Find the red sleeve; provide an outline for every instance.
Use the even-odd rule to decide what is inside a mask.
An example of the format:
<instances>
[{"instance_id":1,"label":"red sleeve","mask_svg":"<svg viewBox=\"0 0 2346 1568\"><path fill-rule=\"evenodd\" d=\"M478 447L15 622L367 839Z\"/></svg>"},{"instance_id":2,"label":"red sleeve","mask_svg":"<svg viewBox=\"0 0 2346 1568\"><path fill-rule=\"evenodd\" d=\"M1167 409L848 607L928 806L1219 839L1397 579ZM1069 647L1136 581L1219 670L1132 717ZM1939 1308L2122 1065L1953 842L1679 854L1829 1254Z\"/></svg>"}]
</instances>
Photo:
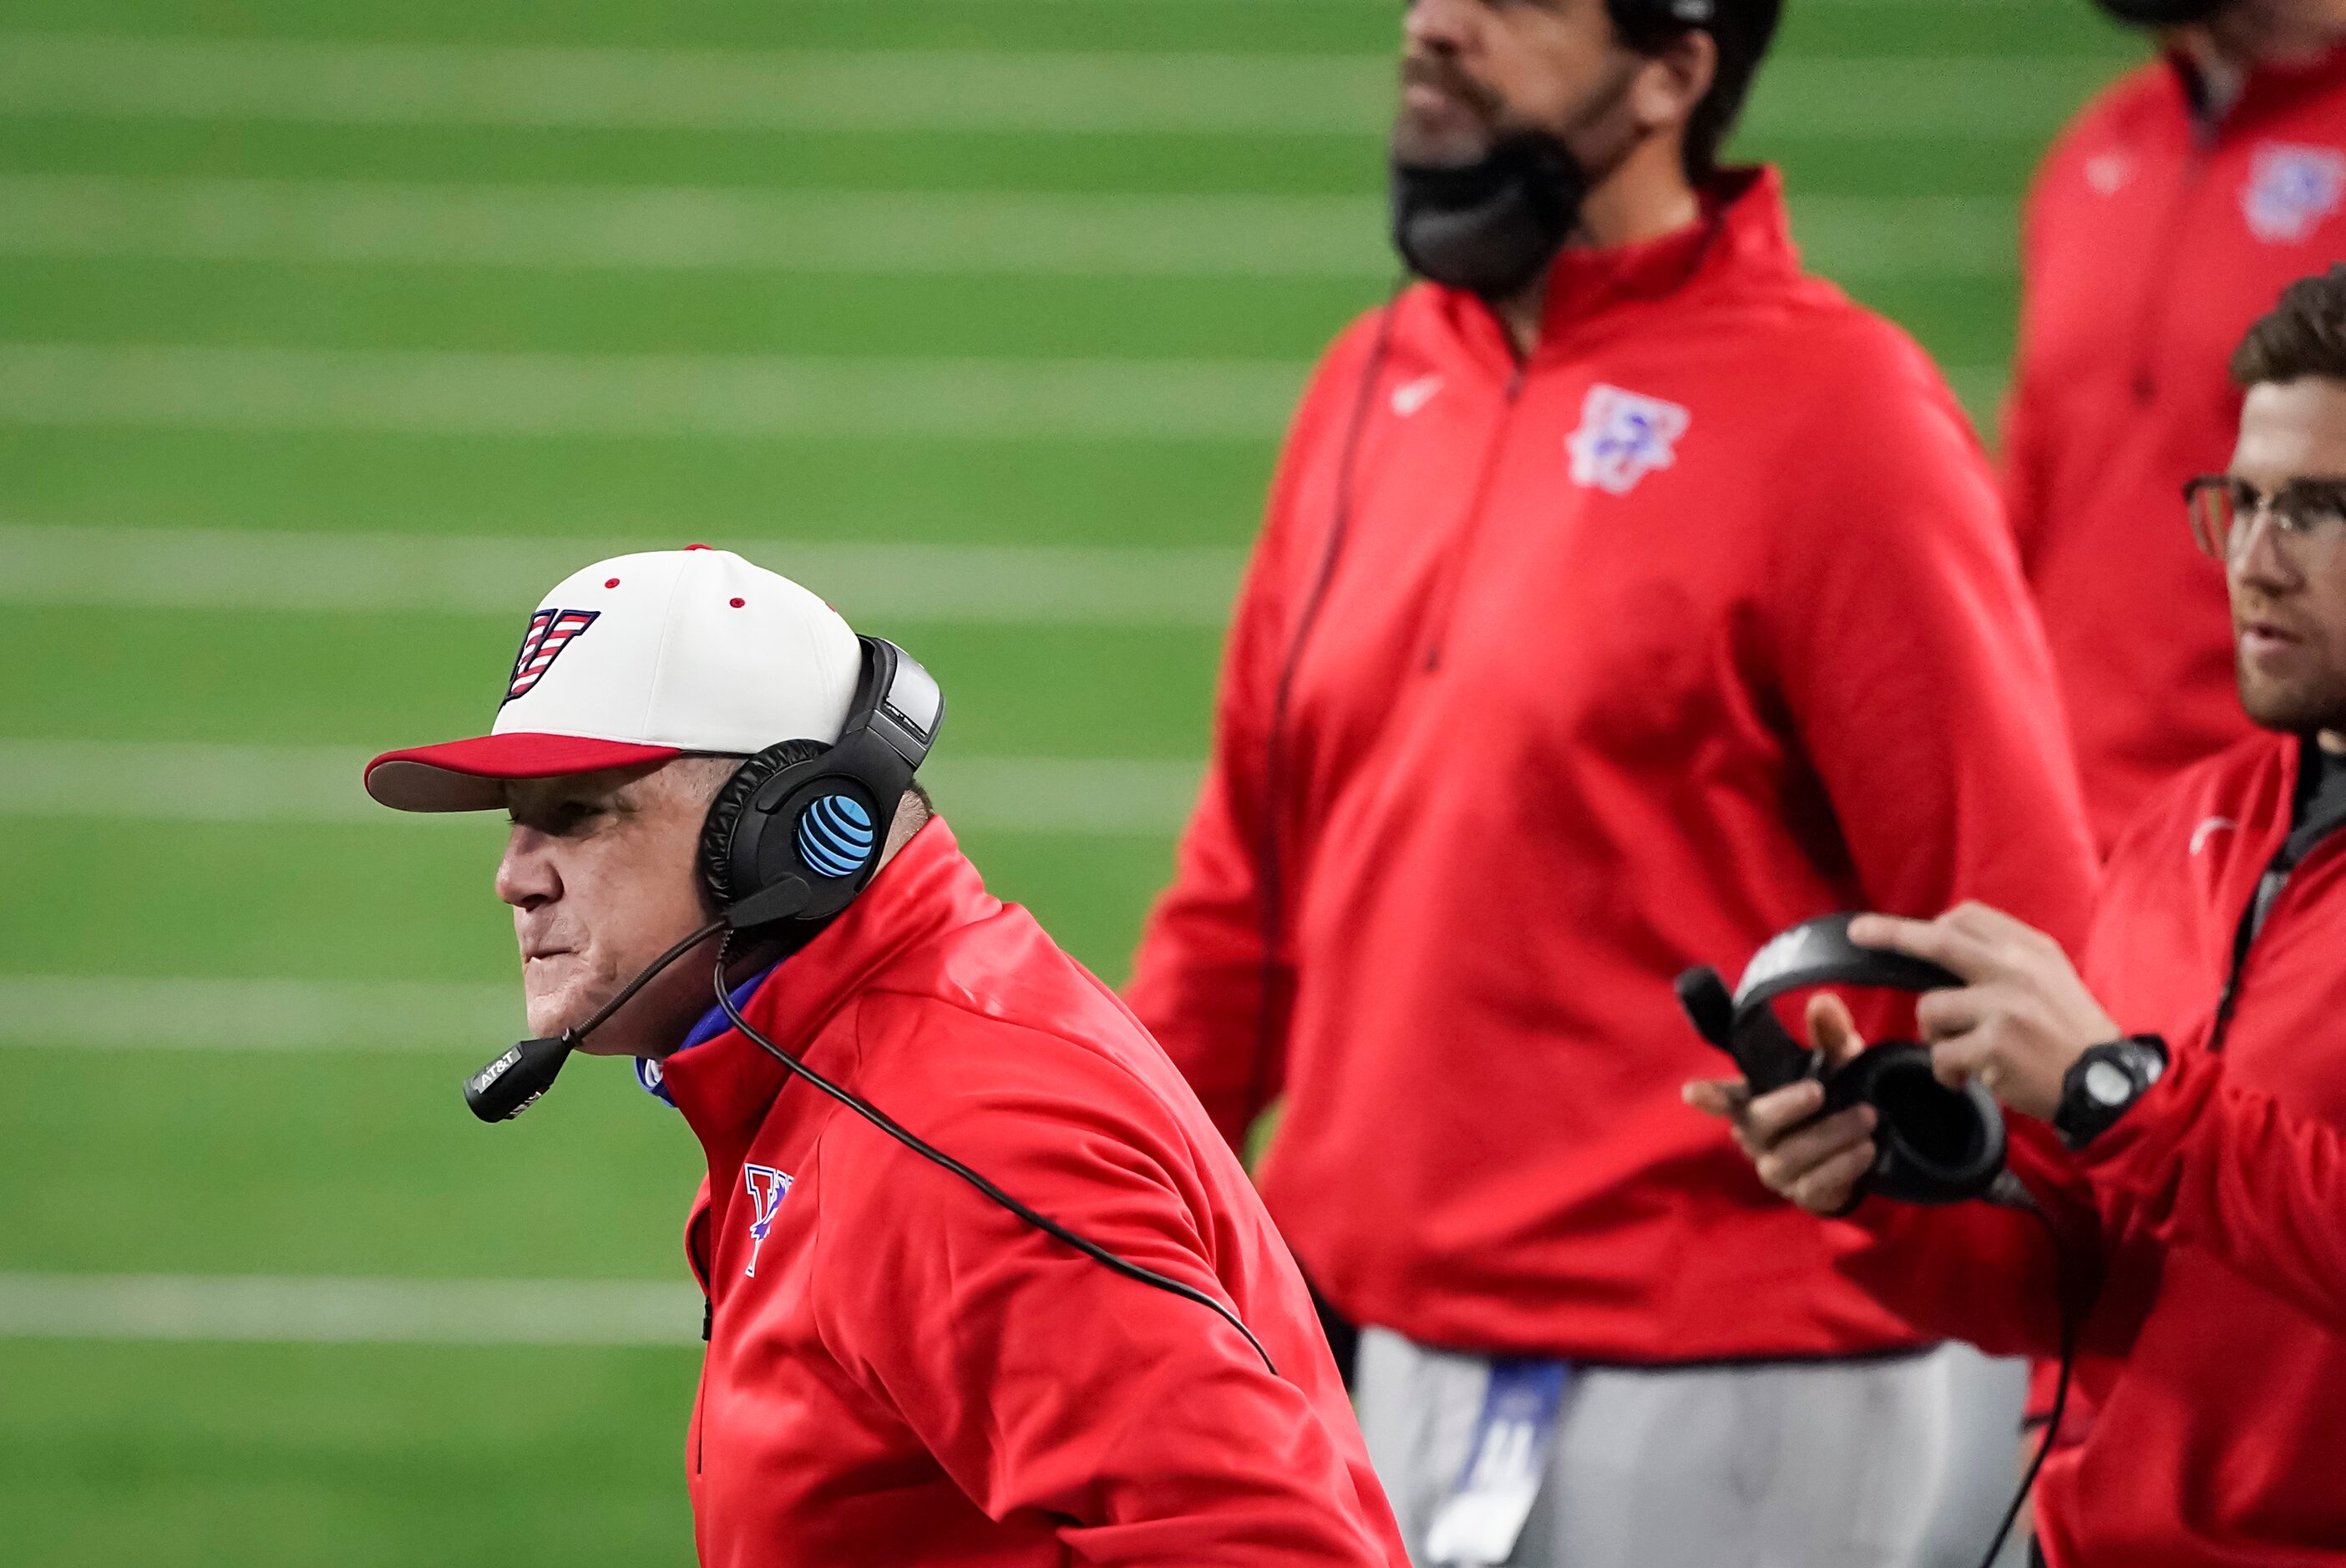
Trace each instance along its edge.
<instances>
[{"instance_id":1,"label":"red sleeve","mask_svg":"<svg viewBox=\"0 0 2346 1568\"><path fill-rule=\"evenodd\" d=\"M2125 1204L2128 1227L2168 1246L2187 1245L2208 1253L2339 1331L2346 1331L2346 1139L2338 1128L2286 1112L2270 1095L2229 1083L2225 1060L2198 1048L2181 1048L2164 1078L2078 1156L2092 1178Z\"/></svg>"},{"instance_id":2,"label":"red sleeve","mask_svg":"<svg viewBox=\"0 0 2346 1568\"><path fill-rule=\"evenodd\" d=\"M1175 877L1146 923L1125 999L1172 1058L1232 1147L1242 1147L1249 1126L1282 1089L1288 1015L1292 997L1291 955L1266 953L1267 908L1262 871L1272 803L1267 799L1266 769L1273 708L1300 599L1308 593L1330 520L1298 507L1299 474L1328 443L1342 441L1374 318L1359 324L1331 351L1297 412L1270 496L1265 524L1240 591L1224 655L1209 767L1200 797L1178 848ZM1282 844L1297 821L1290 803L1280 801Z\"/></svg>"},{"instance_id":3,"label":"red sleeve","mask_svg":"<svg viewBox=\"0 0 2346 1568\"><path fill-rule=\"evenodd\" d=\"M993 1519L1036 1512L1054 1517L1073 1562L1116 1565L1405 1568L1382 1494L1362 1495L1334 1420L1352 1420L1330 1366L1325 1404L1269 1370L1244 1338L1201 1305L1121 1276L1017 1219L951 1175L882 1141L882 1183L854 1179L875 1128L842 1113L824 1131L817 1154L821 1210L816 1319L827 1348L850 1378L903 1422L978 1508ZM978 1063L979 1071L936 1067L932 1093L911 1092L900 1078L882 1101L906 1123L1025 1203L1127 1258L1234 1305L1209 1259L1215 1220L1182 1166L1185 1146L1112 1067L1023 1029L954 1011L942 1022L923 1003L925 1018L888 1046L933 1064L950 1056ZM1309 1344L1280 1322L1250 1324L1275 1349ZM1014 1064L1021 1055L1046 1064L1023 1077Z\"/></svg>"},{"instance_id":4,"label":"red sleeve","mask_svg":"<svg viewBox=\"0 0 2346 1568\"><path fill-rule=\"evenodd\" d=\"M1768 609L1782 698L1871 908L1929 917L1966 898L1991 903L2074 946L2086 932L2097 872L2073 757L2040 623L2025 588L1989 473L1962 413L1917 349L1882 327L1841 371L1839 395L1815 398L1821 416L1800 446L1808 455L1780 516Z\"/></svg>"}]
</instances>

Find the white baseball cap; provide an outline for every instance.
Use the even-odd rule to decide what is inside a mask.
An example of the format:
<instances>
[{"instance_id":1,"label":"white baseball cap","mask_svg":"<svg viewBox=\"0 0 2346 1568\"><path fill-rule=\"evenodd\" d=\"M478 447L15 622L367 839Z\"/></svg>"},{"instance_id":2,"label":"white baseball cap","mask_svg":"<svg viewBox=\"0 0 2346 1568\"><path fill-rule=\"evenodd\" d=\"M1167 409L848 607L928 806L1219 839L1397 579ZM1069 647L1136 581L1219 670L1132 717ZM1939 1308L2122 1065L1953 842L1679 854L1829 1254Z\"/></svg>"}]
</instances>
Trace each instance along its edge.
<instances>
[{"instance_id":1,"label":"white baseball cap","mask_svg":"<svg viewBox=\"0 0 2346 1568\"><path fill-rule=\"evenodd\" d=\"M384 805L414 812L488 809L505 805L502 780L560 776L663 760L685 754L750 754L790 738L835 742L846 721L862 669L862 646L844 620L808 589L729 552L695 545L686 549L622 555L584 568L553 588L531 617L491 731L487 736L384 753L368 765L363 780L370 796Z\"/></svg>"}]
</instances>

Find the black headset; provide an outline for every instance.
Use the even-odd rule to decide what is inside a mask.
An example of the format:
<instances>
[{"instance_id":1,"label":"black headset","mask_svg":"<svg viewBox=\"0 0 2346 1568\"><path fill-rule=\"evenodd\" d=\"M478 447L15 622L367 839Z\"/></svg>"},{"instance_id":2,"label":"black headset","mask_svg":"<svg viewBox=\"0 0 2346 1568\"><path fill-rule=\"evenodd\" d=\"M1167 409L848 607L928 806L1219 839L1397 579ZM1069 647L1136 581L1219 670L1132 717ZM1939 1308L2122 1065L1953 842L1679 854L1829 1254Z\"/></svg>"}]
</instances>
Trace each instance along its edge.
<instances>
[{"instance_id":1,"label":"black headset","mask_svg":"<svg viewBox=\"0 0 2346 1568\"><path fill-rule=\"evenodd\" d=\"M1876 1110L1878 1158L1861 1188L1916 1204L1950 1204L1989 1196L2004 1173L2007 1135L2000 1106L1976 1082L1950 1089L1933 1075L1929 1049L1912 1041L1877 1044L1835 1069L1824 1070L1817 1053L1799 1044L1778 1021L1770 1004L1791 992L1824 984L1852 984L1918 993L1963 985L1962 979L1939 965L1892 952L1860 946L1850 940L1848 913L1805 921L1773 938L1751 959L1731 999L1716 970L1702 966L1684 972L1675 983L1678 998L1699 1035L1733 1057L1755 1095L1816 1076L1825 1086L1824 1115L1861 1104Z\"/></svg>"},{"instance_id":2,"label":"black headset","mask_svg":"<svg viewBox=\"0 0 2346 1568\"><path fill-rule=\"evenodd\" d=\"M2169 25L2196 24L2208 20L2227 6L2230 0L2096 0L2103 8L2120 21L2137 25Z\"/></svg>"},{"instance_id":3,"label":"black headset","mask_svg":"<svg viewBox=\"0 0 2346 1568\"><path fill-rule=\"evenodd\" d=\"M1630 33L1660 28L1708 29L1718 19L1719 0L1607 0L1607 11L1618 28Z\"/></svg>"},{"instance_id":4,"label":"black headset","mask_svg":"<svg viewBox=\"0 0 2346 1568\"><path fill-rule=\"evenodd\" d=\"M800 738L770 746L747 759L710 803L699 845L701 874L729 928L767 934L786 921L825 922L845 909L873 876L896 807L933 745L945 709L940 687L921 664L891 641L862 636L862 670L842 733L830 747Z\"/></svg>"},{"instance_id":5,"label":"black headset","mask_svg":"<svg viewBox=\"0 0 2346 1568\"><path fill-rule=\"evenodd\" d=\"M1821 1078L1827 1095L1821 1116L1863 1103L1876 1108L1878 1158L1860 1189L1918 1204L1949 1204L1979 1198L2027 1212L2044 1226L2055 1253L2060 1348L2055 1391L2045 1433L1983 1557L1980 1568L1994 1563L2057 1437L2072 1382L2081 1305L2068 1287L2064 1237L2006 1165L2007 1134L2000 1106L1975 1081L1951 1090L1935 1079L1927 1048L1909 1041L1874 1044L1836 1069L1823 1072L1817 1053L1799 1044L1777 1020L1770 1004L1791 992L1821 984L1863 985L1918 993L1963 985L1961 978L1940 965L1892 952L1861 946L1849 940L1849 914L1833 914L1801 922L1775 936L1753 957L1731 998L1717 972L1705 966L1687 970L1675 982L1678 999L1699 1035L1734 1058L1754 1093L1765 1093L1812 1075Z\"/></svg>"}]
</instances>

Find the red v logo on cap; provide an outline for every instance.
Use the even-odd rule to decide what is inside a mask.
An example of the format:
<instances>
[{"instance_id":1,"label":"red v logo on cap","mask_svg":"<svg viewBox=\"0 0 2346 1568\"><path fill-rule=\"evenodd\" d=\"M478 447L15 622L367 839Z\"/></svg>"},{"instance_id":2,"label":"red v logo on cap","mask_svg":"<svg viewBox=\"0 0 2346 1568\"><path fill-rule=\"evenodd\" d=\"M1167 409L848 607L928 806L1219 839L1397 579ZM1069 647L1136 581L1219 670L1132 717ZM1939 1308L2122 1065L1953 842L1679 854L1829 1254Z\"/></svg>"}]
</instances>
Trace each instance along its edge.
<instances>
[{"instance_id":1,"label":"red v logo on cap","mask_svg":"<svg viewBox=\"0 0 2346 1568\"><path fill-rule=\"evenodd\" d=\"M515 657L505 701L508 702L527 693L539 682L561 652L598 617L600 611L542 609L535 613Z\"/></svg>"}]
</instances>

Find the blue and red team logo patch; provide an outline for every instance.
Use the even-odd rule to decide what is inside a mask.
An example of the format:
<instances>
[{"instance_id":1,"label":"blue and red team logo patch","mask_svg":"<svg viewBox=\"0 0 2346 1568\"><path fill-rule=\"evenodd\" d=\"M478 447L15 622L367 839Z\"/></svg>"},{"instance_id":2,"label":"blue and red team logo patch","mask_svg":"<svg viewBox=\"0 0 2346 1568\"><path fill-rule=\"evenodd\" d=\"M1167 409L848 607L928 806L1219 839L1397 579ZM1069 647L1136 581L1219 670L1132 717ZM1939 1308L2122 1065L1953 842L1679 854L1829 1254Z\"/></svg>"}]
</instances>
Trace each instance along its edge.
<instances>
[{"instance_id":1,"label":"blue and red team logo patch","mask_svg":"<svg viewBox=\"0 0 2346 1568\"><path fill-rule=\"evenodd\" d=\"M600 616L597 610L542 609L535 613L516 656L505 702L525 695L541 680L560 653Z\"/></svg>"},{"instance_id":2,"label":"blue and red team logo patch","mask_svg":"<svg viewBox=\"0 0 2346 1568\"><path fill-rule=\"evenodd\" d=\"M753 1244L752 1254L744 1274L754 1278L758 1253L771 1227L780 1204L793 1184L792 1176L775 1168L752 1164L744 1166L745 1186L754 1207L750 1233Z\"/></svg>"},{"instance_id":3,"label":"blue and red team logo patch","mask_svg":"<svg viewBox=\"0 0 2346 1568\"><path fill-rule=\"evenodd\" d=\"M2241 193L2242 211L2254 236L2269 243L2291 243L2305 239L2346 200L2346 154L2329 148L2269 143L2255 149L2249 180Z\"/></svg>"}]
</instances>

